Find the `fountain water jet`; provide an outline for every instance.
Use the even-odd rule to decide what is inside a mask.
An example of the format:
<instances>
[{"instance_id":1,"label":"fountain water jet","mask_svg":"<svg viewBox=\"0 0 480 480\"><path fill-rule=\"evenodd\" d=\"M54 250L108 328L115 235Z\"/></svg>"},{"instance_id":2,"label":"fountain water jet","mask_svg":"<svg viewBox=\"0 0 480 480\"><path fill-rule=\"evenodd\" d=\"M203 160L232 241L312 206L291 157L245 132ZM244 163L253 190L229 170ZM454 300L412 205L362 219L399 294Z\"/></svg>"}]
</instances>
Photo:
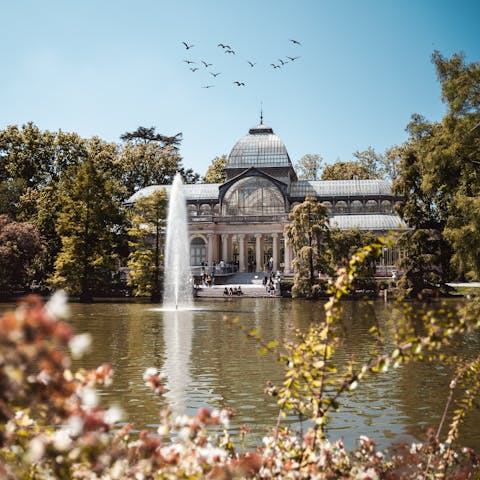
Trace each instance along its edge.
<instances>
[{"instance_id":1,"label":"fountain water jet","mask_svg":"<svg viewBox=\"0 0 480 480\"><path fill-rule=\"evenodd\" d=\"M166 238L165 261L164 292L163 305L164 309L176 310L183 310L192 308L192 282L190 264L190 250L188 232L187 214L185 197L182 188L183 182L180 174L178 172L175 176L169 197Z\"/></svg>"}]
</instances>

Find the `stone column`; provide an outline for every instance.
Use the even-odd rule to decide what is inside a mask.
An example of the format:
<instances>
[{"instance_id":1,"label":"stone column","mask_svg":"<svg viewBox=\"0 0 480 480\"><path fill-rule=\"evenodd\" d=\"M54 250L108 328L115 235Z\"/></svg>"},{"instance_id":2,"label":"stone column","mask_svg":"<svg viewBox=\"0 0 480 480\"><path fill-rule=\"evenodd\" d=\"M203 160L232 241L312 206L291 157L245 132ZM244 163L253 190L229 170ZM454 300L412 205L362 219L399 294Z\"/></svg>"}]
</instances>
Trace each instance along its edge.
<instances>
[{"instance_id":1,"label":"stone column","mask_svg":"<svg viewBox=\"0 0 480 480\"><path fill-rule=\"evenodd\" d=\"M214 235L212 234L207 234L208 241L207 248L207 264L210 268L212 266L213 260L213 255L214 251L213 245Z\"/></svg>"},{"instance_id":2,"label":"stone column","mask_svg":"<svg viewBox=\"0 0 480 480\"><path fill-rule=\"evenodd\" d=\"M231 259L229 255L229 235L227 234L223 234L221 235L222 243L222 256L221 260L222 260L226 263L228 263Z\"/></svg>"},{"instance_id":3,"label":"stone column","mask_svg":"<svg viewBox=\"0 0 480 480\"><path fill-rule=\"evenodd\" d=\"M272 251L273 261L273 270L274 272L278 271L279 263L279 234L277 233L272 233L272 241L273 249L272 247L273 253Z\"/></svg>"},{"instance_id":4,"label":"stone column","mask_svg":"<svg viewBox=\"0 0 480 480\"><path fill-rule=\"evenodd\" d=\"M263 235L261 234L255 234L256 242L256 267L255 271L259 272L264 270L263 269L264 265L263 264L263 259L264 255L263 254L262 241Z\"/></svg>"},{"instance_id":5,"label":"stone column","mask_svg":"<svg viewBox=\"0 0 480 480\"><path fill-rule=\"evenodd\" d=\"M284 273L288 274L292 272L291 265L292 258L291 257L291 251L290 246L288 243L287 237L285 234L284 239L284 256L285 254L284 263Z\"/></svg>"},{"instance_id":6,"label":"stone column","mask_svg":"<svg viewBox=\"0 0 480 480\"><path fill-rule=\"evenodd\" d=\"M245 236L244 234L241 234L237 235L239 246L239 272L246 272L246 261Z\"/></svg>"},{"instance_id":7,"label":"stone column","mask_svg":"<svg viewBox=\"0 0 480 480\"><path fill-rule=\"evenodd\" d=\"M214 253L213 256L213 260L218 266L219 260L220 262L219 253L220 248L219 241L220 239L218 234L214 234L213 237L213 249Z\"/></svg>"}]
</instances>

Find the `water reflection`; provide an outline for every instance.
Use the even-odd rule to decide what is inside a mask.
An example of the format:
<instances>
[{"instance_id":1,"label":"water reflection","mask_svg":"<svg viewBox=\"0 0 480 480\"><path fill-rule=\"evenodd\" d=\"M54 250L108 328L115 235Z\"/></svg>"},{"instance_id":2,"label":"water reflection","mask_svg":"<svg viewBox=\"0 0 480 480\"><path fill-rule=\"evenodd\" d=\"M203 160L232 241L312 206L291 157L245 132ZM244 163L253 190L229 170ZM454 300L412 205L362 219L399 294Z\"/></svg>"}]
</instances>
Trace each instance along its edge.
<instances>
[{"instance_id":1,"label":"water reflection","mask_svg":"<svg viewBox=\"0 0 480 480\"><path fill-rule=\"evenodd\" d=\"M267 429L275 425L278 409L274 399L262 395L268 379L280 385L285 371L273 355L260 355L258 345L235 328L228 328L223 316L238 317L239 324L247 330L258 329L261 337L267 341L294 341L298 330L305 331L311 322L323 320L323 302L292 301L279 299L228 298L215 301L207 300L195 301L195 310L187 312L164 312L144 304L71 304L72 323L76 332L91 332L94 340L91 353L73 367L94 368L104 362L111 362L115 372L113 386L100 390L105 406L120 402L128 417L139 429L158 426L160 409L167 400L178 413L194 414L199 407L207 405L212 408L232 407L235 414L232 424L233 434L244 424L252 428L249 445L259 444ZM451 372L428 363L414 363L371 378L346 397L340 411L334 415L327 429L331 439L343 438L349 448L362 433L375 438L380 447L387 447L398 434L410 434L423 440L426 425L437 427L447 396ZM344 334L343 342L335 354L335 362L341 368L352 358L361 363L368 358L373 338L369 332L370 327L378 324L384 333L384 344L377 348L387 348L392 339L389 325L395 326L395 314L391 305L378 302L367 304L343 301L343 314L339 328ZM155 367L166 375L168 392L165 401L151 394L144 384L143 373L147 367ZM472 411L462 429L461 443L480 450L480 414ZM452 355L479 352L480 337L476 334L467 338Z\"/></svg>"},{"instance_id":2,"label":"water reflection","mask_svg":"<svg viewBox=\"0 0 480 480\"><path fill-rule=\"evenodd\" d=\"M192 343L193 327L193 312L187 310L183 311L163 311L163 320L164 361L161 371L166 378L166 387L167 391L165 395L174 413L179 414L183 414L185 410L187 398L187 388L190 384L192 380L190 373L190 359Z\"/></svg>"}]
</instances>

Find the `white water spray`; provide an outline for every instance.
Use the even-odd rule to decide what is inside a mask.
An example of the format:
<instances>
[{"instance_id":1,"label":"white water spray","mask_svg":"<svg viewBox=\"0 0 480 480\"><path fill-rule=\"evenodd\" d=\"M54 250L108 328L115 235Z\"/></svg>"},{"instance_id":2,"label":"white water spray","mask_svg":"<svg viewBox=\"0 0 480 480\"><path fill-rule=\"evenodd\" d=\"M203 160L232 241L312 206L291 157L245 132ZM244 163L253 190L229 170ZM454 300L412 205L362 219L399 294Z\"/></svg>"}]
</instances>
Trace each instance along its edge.
<instances>
[{"instance_id":1,"label":"white water spray","mask_svg":"<svg viewBox=\"0 0 480 480\"><path fill-rule=\"evenodd\" d=\"M182 188L183 182L180 174L177 172L174 179L169 198L166 239L165 262L164 293L163 306L165 309L178 310L184 310L192 307L192 282L190 264L190 252L187 217L186 202Z\"/></svg>"}]
</instances>

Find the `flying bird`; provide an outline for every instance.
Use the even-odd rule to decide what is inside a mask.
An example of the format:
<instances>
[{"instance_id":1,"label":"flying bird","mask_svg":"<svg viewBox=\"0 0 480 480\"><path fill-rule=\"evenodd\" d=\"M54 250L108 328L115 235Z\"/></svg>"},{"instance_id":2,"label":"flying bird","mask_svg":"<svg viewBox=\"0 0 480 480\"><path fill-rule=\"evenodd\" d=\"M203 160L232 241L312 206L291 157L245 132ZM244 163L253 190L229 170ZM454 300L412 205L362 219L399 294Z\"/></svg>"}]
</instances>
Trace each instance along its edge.
<instances>
[{"instance_id":1,"label":"flying bird","mask_svg":"<svg viewBox=\"0 0 480 480\"><path fill-rule=\"evenodd\" d=\"M292 43L297 45L301 45L302 44L298 41L294 39L289 39Z\"/></svg>"},{"instance_id":2,"label":"flying bird","mask_svg":"<svg viewBox=\"0 0 480 480\"><path fill-rule=\"evenodd\" d=\"M284 62L282 59L278 59L282 66L286 64L288 62Z\"/></svg>"},{"instance_id":3,"label":"flying bird","mask_svg":"<svg viewBox=\"0 0 480 480\"><path fill-rule=\"evenodd\" d=\"M183 60L185 63L189 64L193 64L196 62L188 60Z\"/></svg>"},{"instance_id":4,"label":"flying bird","mask_svg":"<svg viewBox=\"0 0 480 480\"><path fill-rule=\"evenodd\" d=\"M196 68L190 68L191 71L194 72L198 70L198 67L194 67Z\"/></svg>"},{"instance_id":5,"label":"flying bird","mask_svg":"<svg viewBox=\"0 0 480 480\"><path fill-rule=\"evenodd\" d=\"M220 75L221 72L215 73L209 72L213 77L218 77L216 76Z\"/></svg>"},{"instance_id":6,"label":"flying bird","mask_svg":"<svg viewBox=\"0 0 480 480\"><path fill-rule=\"evenodd\" d=\"M210 63L208 63L202 60L201 63L203 63L206 69L207 68L209 68L207 67L214 65Z\"/></svg>"},{"instance_id":7,"label":"flying bird","mask_svg":"<svg viewBox=\"0 0 480 480\"><path fill-rule=\"evenodd\" d=\"M238 86L245 86L245 83L244 82L234 81L233 83Z\"/></svg>"},{"instance_id":8,"label":"flying bird","mask_svg":"<svg viewBox=\"0 0 480 480\"><path fill-rule=\"evenodd\" d=\"M252 62L248 60L247 59L247 64L248 62L250 66L253 67L256 65L256 62Z\"/></svg>"},{"instance_id":9,"label":"flying bird","mask_svg":"<svg viewBox=\"0 0 480 480\"><path fill-rule=\"evenodd\" d=\"M295 60L301 57L299 56L295 57L291 57L287 56L287 58L293 62Z\"/></svg>"},{"instance_id":10,"label":"flying bird","mask_svg":"<svg viewBox=\"0 0 480 480\"><path fill-rule=\"evenodd\" d=\"M276 65L272 63L270 64L274 69L278 68L282 68L278 65Z\"/></svg>"},{"instance_id":11,"label":"flying bird","mask_svg":"<svg viewBox=\"0 0 480 480\"><path fill-rule=\"evenodd\" d=\"M214 87L214 85L204 85L206 86L203 86L201 87L206 89Z\"/></svg>"},{"instance_id":12,"label":"flying bird","mask_svg":"<svg viewBox=\"0 0 480 480\"><path fill-rule=\"evenodd\" d=\"M225 49L230 49L232 48L228 45L225 45L221 43L220 42L217 46L222 48Z\"/></svg>"},{"instance_id":13,"label":"flying bird","mask_svg":"<svg viewBox=\"0 0 480 480\"><path fill-rule=\"evenodd\" d=\"M193 47L195 46L192 44L190 44L190 45L185 42L182 42L187 50Z\"/></svg>"},{"instance_id":14,"label":"flying bird","mask_svg":"<svg viewBox=\"0 0 480 480\"><path fill-rule=\"evenodd\" d=\"M232 54L236 55L235 54L235 51L234 51L231 49L227 49L226 48L225 53Z\"/></svg>"}]
</instances>

